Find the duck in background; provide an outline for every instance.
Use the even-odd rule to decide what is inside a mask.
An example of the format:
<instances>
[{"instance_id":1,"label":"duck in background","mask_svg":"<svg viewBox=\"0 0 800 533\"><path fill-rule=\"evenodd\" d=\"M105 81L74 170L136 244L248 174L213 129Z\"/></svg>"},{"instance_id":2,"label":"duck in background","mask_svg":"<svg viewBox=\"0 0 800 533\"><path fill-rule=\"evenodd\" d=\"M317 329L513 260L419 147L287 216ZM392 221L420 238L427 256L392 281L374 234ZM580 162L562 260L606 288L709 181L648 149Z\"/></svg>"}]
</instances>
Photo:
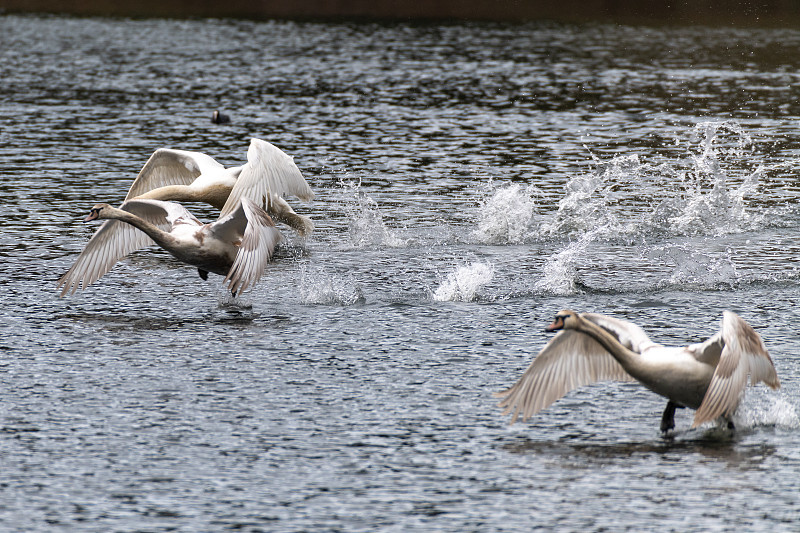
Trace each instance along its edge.
<instances>
[{"instance_id":1,"label":"duck in background","mask_svg":"<svg viewBox=\"0 0 800 533\"><path fill-rule=\"evenodd\" d=\"M212 123L217 124L226 124L230 123L230 118L228 115L224 114L217 110L214 110L212 116Z\"/></svg>"}]
</instances>

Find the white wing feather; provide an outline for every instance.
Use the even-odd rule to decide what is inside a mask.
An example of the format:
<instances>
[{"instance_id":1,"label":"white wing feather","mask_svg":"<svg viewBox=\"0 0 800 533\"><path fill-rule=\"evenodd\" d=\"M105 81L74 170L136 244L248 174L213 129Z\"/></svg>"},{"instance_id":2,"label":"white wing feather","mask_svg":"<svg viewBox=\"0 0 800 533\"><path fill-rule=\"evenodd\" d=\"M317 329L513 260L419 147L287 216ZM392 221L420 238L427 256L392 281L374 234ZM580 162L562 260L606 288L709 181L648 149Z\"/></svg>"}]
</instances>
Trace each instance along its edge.
<instances>
[{"instance_id":1,"label":"white wing feather","mask_svg":"<svg viewBox=\"0 0 800 533\"><path fill-rule=\"evenodd\" d=\"M248 198L260 207L265 208L269 194L280 196L286 194L293 195L305 201L313 200L314 194L291 157L273 145L265 141L253 138L248 151L248 162L244 166L221 212L223 216L231 213L237 209L242 198Z\"/></svg>"},{"instance_id":2,"label":"white wing feather","mask_svg":"<svg viewBox=\"0 0 800 533\"><path fill-rule=\"evenodd\" d=\"M116 262L133 252L154 244L151 238L133 226L117 220L106 220L90 239L70 269L60 278L57 286L62 288L61 296L74 293L79 289L85 289L113 268ZM122 204L120 208L151 222L165 231L170 231L175 220L181 218L198 223L194 217L179 204L152 200L131 200Z\"/></svg>"},{"instance_id":3,"label":"white wing feather","mask_svg":"<svg viewBox=\"0 0 800 533\"><path fill-rule=\"evenodd\" d=\"M761 337L751 326L735 313L725 311L723 315L722 326L719 334L724 344L713 376L700 407L696 411L692 427L696 427L705 422L714 420L721 416L728 417L732 415L738 406L742 394L747 384L748 374L752 386L762 381L773 389L780 388L780 383L771 359ZM719 337L715 335L712 339Z\"/></svg>"},{"instance_id":4,"label":"white wing feather","mask_svg":"<svg viewBox=\"0 0 800 533\"><path fill-rule=\"evenodd\" d=\"M575 330L562 330L542 349L515 385L495 395L503 398L499 405L505 408L504 414L513 413L512 425L521 414L524 420L550 405L570 391L582 386L604 380L635 381L623 368L609 352L590 336Z\"/></svg>"},{"instance_id":5,"label":"white wing feather","mask_svg":"<svg viewBox=\"0 0 800 533\"><path fill-rule=\"evenodd\" d=\"M206 154L195 152L162 148L155 151L148 160L132 184L125 199L129 200L158 188L171 185L191 185L197 177L203 174L218 172L225 169L222 165Z\"/></svg>"},{"instance_id":6,"label":"white wing feather","mask_svg":"<svg viewBox=\"0 0 800 533\"><path fill-rule=\"evenodd\" d=\"M211 226L211 231L220 239L231 241L240 241L239 250L233 263L223 283L229 283L228 288L234 293L240 293L256 283L263 273L273 254L275 247L284 239L267 213L253 202L245 197L240 203L238 208L231 214L223 217Z\"/></svg>"}]
</instances>

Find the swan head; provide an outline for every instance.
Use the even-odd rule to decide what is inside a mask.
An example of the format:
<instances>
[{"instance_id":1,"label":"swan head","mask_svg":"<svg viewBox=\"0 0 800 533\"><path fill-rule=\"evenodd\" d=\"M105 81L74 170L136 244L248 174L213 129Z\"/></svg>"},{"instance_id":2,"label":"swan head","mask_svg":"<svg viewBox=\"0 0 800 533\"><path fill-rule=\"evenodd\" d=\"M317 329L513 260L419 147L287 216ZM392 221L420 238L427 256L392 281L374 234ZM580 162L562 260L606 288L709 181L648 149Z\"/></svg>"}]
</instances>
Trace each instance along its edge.
<instances>
[{"instance_id":1,"label":"swan head","mask_svg":"<svg viewBox=\"0 0 800 533\"><path fill-rule=\"evenodd\" d=\"M84 218L84 222L86 222L99 219L104 218L103 215L105 210L110 207L109 204L101 203L93 206L89 214Z\"/></svg>"},{"instance_id":2,"label":"swan head","mask_svg":"<svg viewBox=\"0 0 800 533\"><path fill-rule=\"evenodd\" d=\"M578 313L570 310L562 310L555 315L554 322L546 327L544 331L550 332L565 329L576 329L580 319Z\"/></svg>"}]
</instances>

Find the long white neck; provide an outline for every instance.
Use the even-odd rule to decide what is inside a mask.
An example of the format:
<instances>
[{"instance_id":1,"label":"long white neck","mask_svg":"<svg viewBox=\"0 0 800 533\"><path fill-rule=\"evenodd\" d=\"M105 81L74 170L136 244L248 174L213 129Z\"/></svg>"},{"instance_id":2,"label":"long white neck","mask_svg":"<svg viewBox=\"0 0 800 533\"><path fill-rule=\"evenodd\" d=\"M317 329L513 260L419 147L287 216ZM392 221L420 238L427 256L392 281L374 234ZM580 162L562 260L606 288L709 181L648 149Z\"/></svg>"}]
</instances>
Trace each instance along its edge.
<instances>
[{"instance_id":1,"label":"long white neck","mask_svg":"<svg viewBox=\"0 0 800 533\"><path fill-rule=\"evenodd\" d=\"M113 219L121 221L131 225L142 231L146 234L161 247L169 251L175 248L178 242L174 236L152 223L124 210L115 208L109 206L105 209L101 218L106 219Z\"/></svg>"},{"instance_id":2,"label":"long white neck","mask_svg":"<svg viewBox=\"0 0 800 533\"><path fill-rule=\"evenodd\" d=\"M140 199L151 199L167 201L186 202L200 202L207 203L219 209L222 209L231 191L231 187L223 184L219 184L199 189L186 185L170 185L157 188L136 197Z\"/></svg>"},{"instance_id":3,"label":"long white neck","mask_svg":"<svg viewBox=\"0 0 800 533\"><path fill-rule=\"evenodd\" d=\"M641 358L639 354L629 349L620 343L617 338L605 329L586 319L580 318L579 325L576 329L592 337L606 349L621 365L625 370L629 372L639 366Z\"/></svg>"}]
</instances>

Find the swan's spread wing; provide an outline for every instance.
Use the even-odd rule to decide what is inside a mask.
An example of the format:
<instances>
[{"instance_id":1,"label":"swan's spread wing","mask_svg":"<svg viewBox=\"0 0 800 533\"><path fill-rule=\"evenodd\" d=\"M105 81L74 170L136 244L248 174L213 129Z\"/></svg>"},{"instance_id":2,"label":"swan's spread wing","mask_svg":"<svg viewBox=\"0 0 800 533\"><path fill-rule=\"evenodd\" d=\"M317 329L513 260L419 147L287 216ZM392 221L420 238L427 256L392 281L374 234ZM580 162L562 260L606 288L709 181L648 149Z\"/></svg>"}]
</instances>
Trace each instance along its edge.
<instances>
[{"instance_id":1,"label":"swan's spread wing","mask_svg":"<svg viewBox=\"0 0 800 533\"><path fill-rule=\"evenodd\" d=\"M746 322L736 314L727 311L723 313L722 327L720 333L723 345L719 361L703 401L696 412L692 427L696 427L707 421L711 421L719 417L732 415L739 403L740 397L747 383L748 374L752 385L762 381L773 389L779 388L780 383L771 359L759 334Z\"/></svg>"},{"instance_id":2,"label":"swan's spread wing","mask_svg":"<svg viewBox=\"0 0 800 533\"><path fill-rule=\"evenodd\" d=\"M584 385L603 380L634 381L610 353L591 337L576 330L561 330L541 351L514 386L495 395L503 398L499 405L505 408L504 414L513 413L512 425L521 414L524 420L550 405L570 391Z\"/></svg>"},{"instance_id":3,"label":"swan's spread wing","mask_svg":"<svg viewBox=\"0 0 800 533\"><path fill-rule=\"evenodd\" d=\"M209 156L202 153L161 148L155 151L148 160L134 181L125 199L128 200L142 195L152 190L169 185L191 185L197 177L203 174L224 169L222 165Z\"/></svg>"},{"instance_id":4,"label":"swan's spread wing","mask_svg":"<svg viewBox=\"0 0 800 533\"><path fill-rule=\"evenodd\" d=\"M238 294L257 282L271 258L277 244L282 240L282 236L267 213L247 198L243 198L238 208L232 213L222 218L211 226L211 230L216 237L231 242L239 242L239 250L233 263L224 281L229 283L228 287L234 293Z\"/></svg>"},{"instance_id":5,"label":"swan's spread wing","mask_svg":"<svg viewBox=\"0 0 800 533\"><path fill-rule=\"evenodd\" d=\"M112 268L118 260L137 250L144 248L155 243L147 235L130 225L117 220L106 220L94 234L88 242L72 266L58 281L58 287L62 287L61 296L74 293L79 289L86 289L90 284L95 282Z\"/></svg>"},{"instance_id":6,"label":"swan's spread wing","mask_svg":"<svg viewBox=\"0 0 800 533\"><path fill-rule=\"evenodd\" d=\"M72 267L60 278L57 286L62 288L61 296L75 292L79 289L84 289L111 270L117 261L135 251L155 244L147 235L133 226L118 220L106 220L94 234L79 255ZM175 221L181 218L194 219L188 212L178 204L153 200L133 200L123 203L121 208L155 224L168 232Z\"/></svg>"},{"instance_id":7,"label":"swan's spread wing","mask_svg":"<svg viewBox=\"0 0 800 533\"><path fill-rule=\"evenodd\" d=\"M242 198L248 198L264 209L269 194L278 195L293 195L303 200L313 200L314 194L291 157L273 145L265 141L253 138L248 151L248 162L243 168L222 210L222 215L227 215L237 209Z\"/></svg>"},{"instance_id":8,"label":"swan's spread wing","mask_svg":"<svg viewBox=\"0 0 800 533\"><path fill-rule=\"evenodd\" d=\"M720 359L725 343L723 338L722 331L720 331L702 343L698 343L687 346L687 350L699 361L716 367Z\"/></svg>"},{"instance_id":9,"label":"swan's spread wing","mask_svg":"<svg viewBox=\"0 0 800 533\"><path fill-rule=\"evenodd\" d=\"M635 352L640 353L645 348L654 344L643 330L637 325L631 322L595 313L581 313L581 317L594 323L613 334L623 346Z\"/></svg>"}]
</instances>

